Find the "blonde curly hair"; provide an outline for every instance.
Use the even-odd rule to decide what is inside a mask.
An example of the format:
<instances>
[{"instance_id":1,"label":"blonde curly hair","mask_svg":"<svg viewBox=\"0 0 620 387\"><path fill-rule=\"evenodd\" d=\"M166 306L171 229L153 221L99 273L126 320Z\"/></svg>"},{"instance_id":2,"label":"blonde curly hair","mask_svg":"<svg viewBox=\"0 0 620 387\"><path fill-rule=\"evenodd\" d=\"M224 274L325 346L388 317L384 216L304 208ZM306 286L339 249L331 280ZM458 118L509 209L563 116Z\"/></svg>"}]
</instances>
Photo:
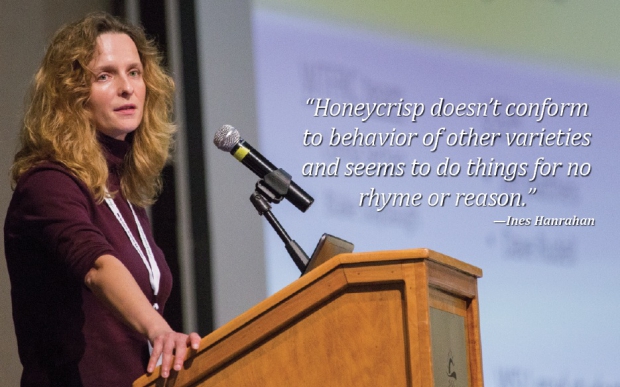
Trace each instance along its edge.
<instances>
[{"instance_id":1,"label":"blonde curly hair","mask_svg":"<svg viewBox=\"0 0 620 387\"><path fill-rule=\"evenodd\" d=\"M152 205L161 189L161 172L169 157L175 127L171 120L172 114L174 83L161 66L162 58L153 41L148 39L142 29L125 23L107 13L93 13L76 22L62 27L54 36L33 81L21 131L21 148L16 154L11 171L13 188L21 175L35 165L46 160L62 164L87 185L98 203L104 200L108 175L108 169L103 151L97 139L97 132L87 107L93 75L87 67L95 55L98 36L105 33L119 33L128 35L136 45L144 69L143 74L146 90L143 120L134 132L132 148L125 158L121 174L121 192L131 202L140 206Z\"/></svg>"}]
</instances>

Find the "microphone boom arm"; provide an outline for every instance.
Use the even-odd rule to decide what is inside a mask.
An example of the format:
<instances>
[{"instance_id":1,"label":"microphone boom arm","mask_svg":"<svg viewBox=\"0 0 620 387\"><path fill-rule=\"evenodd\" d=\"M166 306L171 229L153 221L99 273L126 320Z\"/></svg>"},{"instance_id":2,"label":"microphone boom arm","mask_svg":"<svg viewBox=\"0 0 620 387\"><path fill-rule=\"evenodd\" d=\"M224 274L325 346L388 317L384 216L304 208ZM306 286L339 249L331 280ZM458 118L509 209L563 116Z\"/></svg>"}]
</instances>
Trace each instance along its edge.
<instances>
[{"instance_id":1,"label":"microphone boom arm","mask_svg":"<svg viewBox=\"0 0 620 387\"><path fill-rule=\"evenodd\" d=\"M250 199L260 216L264 216L275 231L284 243L287 251L300 271L304 272L309 261L309 257L297 243L291 239L272 212L270 203L279 203L283 198L288 189L287 184L290 185L290 176L280 168L268 174L256 183L256 188Z\"/></svg>"}]
</instances>

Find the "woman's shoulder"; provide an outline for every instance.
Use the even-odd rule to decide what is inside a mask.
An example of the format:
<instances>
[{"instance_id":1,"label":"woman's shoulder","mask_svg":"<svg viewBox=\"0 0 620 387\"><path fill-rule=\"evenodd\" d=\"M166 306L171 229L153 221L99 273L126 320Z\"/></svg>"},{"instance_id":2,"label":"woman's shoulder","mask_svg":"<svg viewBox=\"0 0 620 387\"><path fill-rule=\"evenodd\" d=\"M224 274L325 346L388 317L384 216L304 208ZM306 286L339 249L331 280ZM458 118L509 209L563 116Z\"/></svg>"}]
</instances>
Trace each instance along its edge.
<instances>
[{"instance_id":1,"label":"woman's shoulder","mask_svg":"<svg viewBox=\"0 0 620 387\"><path fill-rule=\"evenodd\" d=\"M74 175L67 167L60 163L49 161L42 161L29 169L20 176L15 187L15 193L24 194L27 192L33 192L40 196L57 192L78 191L84 192L88 190L82 181Z\"/></svg>"},{"instance_id":2,"label":"woman's shoulder","mask_svg":"<svg viewBox=\"0 0 620 387\"><path fill-rule=\"evenodd\" d=\"M17 182L18 187L22 183L35 179L36 180L55 179L64 177L76 180L75 175L64 165L62 163L44 160L34 165L20 176Z\"/></svg>"}]
</instances>

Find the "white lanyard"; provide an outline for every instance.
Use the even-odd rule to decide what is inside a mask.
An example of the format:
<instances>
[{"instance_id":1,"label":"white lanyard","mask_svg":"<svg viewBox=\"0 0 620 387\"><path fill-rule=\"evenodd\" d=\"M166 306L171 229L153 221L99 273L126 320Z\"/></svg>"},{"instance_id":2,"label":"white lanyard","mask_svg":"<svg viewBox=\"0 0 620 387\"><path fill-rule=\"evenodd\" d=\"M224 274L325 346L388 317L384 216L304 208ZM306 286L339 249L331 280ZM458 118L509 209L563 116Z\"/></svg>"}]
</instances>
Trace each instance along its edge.
<instances>
[{"instance_id":1,"label":"white lanyard","mask_svg":"<svg viewBox=\"0 0 620 387\"><path fill-rule=\"evenodd\" d=\"M150 283L155 296L158 294L160 279L161 274L148 241L138 218L133 207L128 200L128 203L133 215L143 244L145 248L148 259L144 254L115 203L113 199L106 193L105 201L121 225L136 250L139 254L148 271ZM156 310L160 309L157 303L153 305Z\"/></svg>"}]
</instances>

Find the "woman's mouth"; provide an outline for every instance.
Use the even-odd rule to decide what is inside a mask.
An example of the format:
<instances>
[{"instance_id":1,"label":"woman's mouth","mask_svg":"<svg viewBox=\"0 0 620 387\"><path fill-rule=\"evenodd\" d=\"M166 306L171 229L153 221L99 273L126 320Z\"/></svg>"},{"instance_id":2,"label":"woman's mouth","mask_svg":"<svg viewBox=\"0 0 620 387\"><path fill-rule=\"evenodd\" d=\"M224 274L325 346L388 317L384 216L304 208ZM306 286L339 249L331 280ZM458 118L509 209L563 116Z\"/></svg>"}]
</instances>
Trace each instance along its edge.
<instances>
[{"instance_id":1,"label":"woman's mouth","mask_svg":"<svg viewBox=\"0 0 620 387\"><path fill-rule=\"evenodd\" d=\"M114 109L115 112L121 112L129 113L135 111L136 107L135 105L131 104L126 104Z\"/></svg>"}]
</instances>

